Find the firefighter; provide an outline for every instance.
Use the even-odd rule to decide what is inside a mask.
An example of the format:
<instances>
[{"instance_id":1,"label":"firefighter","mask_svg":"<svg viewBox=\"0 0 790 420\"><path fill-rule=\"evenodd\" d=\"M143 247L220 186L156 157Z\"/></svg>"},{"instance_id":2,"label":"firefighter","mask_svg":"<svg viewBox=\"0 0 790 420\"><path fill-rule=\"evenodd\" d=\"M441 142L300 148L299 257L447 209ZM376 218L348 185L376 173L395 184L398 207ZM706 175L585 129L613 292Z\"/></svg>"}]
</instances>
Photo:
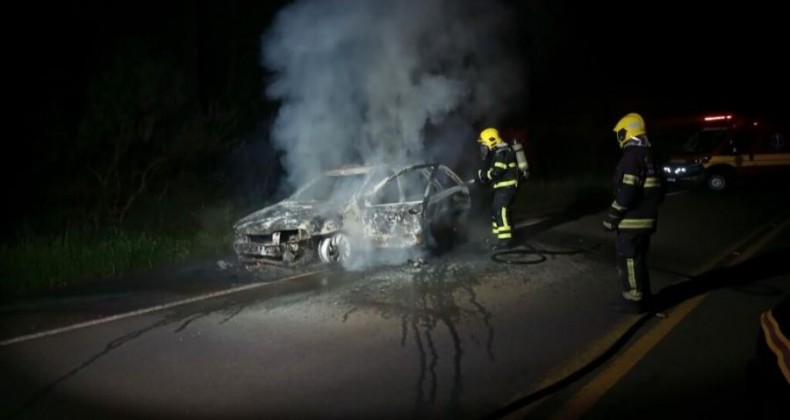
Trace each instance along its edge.
<instances>
[{"instance_id":1,"label":"firefighter","mask_svg":"<svg viewBox=\"0 0 790 420\"><path fill-rule=\"evenodd\" d=\"M648 139L644 119L638 113L629 113L620 119L613 129L620 147L623 151L614 175L614 199L604 218L603 225L606 231L616 232L615 247L617 268L621 285L621 297L613 305L614 309L622 312L641 313L648 311L652 295L647 262L651 236L656 232L659 206L664 199L664 190L661 180L660 165Z\"/></svg>"},{"instance_id":2,"label":"firefighter","mask_svg":"<svg viewBox=\"0 0 790 420\"><path fill-rule=\"evenodd\" d=\"M516 156L512 147L501 139L499 132L496 128L486 128L480 134L478 141L486 155L484 159L485 166L478 171L477 177L482 184L491 185L493 192L491 215L494 240L492 244L492 249L504 249L511 246L513 232L510 217L510 211L509 207L515 195L518 186L519 174Z\"/></svg>"},{"instance_id":3,"label":"firefighter","mask_svg":"<svg viewBox=\"0 0 790 420\"><path fill-rule=\"evenodd\" d=\"M749 373L760 401L763 409L764 418L782 418L780 417L769 417L768 414L786 412L786 396L790 394L790 359L786 356L790 354L790 309L790 293L781 298L778 303L768 310L762 313L760 317L760 328L757 341L756 356L750 363Z\"/></svg>"}]
</instances>

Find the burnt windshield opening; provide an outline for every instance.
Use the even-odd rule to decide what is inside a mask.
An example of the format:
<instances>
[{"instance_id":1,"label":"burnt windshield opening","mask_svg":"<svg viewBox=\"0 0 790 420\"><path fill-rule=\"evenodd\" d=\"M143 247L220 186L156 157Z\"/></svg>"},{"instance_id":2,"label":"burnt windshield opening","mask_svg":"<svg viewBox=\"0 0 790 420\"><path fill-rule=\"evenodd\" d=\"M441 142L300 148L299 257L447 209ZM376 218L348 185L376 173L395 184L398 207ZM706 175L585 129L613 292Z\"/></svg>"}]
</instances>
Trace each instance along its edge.
<instances>
[{"instance_id":1,"label":"burnt windshield opening","mask_svg":"<svg viewBox=\"0 0 790 420\"><path fill-rule=\"evenodd\" d=\"M312 181L291 197L293 201L302 202L335 202L340 203L348 201L363 185L366 178L366 174L348 174L344 175L324 175Z\"/></svg>"}]
</instances>

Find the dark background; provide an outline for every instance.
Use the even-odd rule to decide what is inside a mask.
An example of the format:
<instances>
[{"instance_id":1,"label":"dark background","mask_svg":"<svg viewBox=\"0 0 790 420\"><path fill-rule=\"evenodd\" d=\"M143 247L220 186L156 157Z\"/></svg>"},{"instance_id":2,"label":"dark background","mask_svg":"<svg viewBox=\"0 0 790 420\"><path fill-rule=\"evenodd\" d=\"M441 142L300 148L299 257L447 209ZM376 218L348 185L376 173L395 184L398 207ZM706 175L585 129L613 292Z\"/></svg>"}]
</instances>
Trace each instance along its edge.
<instances>
[{"instance_id":1,"label":"dark background","mask_svg":"<svg viewBox=\"0 0 790 420\"><path fill-rule=\"evenodd\" d=\"M546 49L536 48L539 59L533 61L540 71L535 75L546 82L536 81L535 99L548 97L565 98L571 107L581 102L584 109L593 103L610 107L619 113L628 108L635 108L644 113L666 114L731 109L736 111L777 114L787 110L788 81L786 64L788 31L786 15L766 2L739 2L728 5L718 2L616 2L550 2L553 16L566 16L550 20L552 27L546 30ZM544 59L541 50L548 51ZM532 105L539 108L538 101Z\"/></svg>"},{"instance_id":2,"label":"dark background","mask_svg":"<svg viewBox=\"0 0 790 420\"><path fill-rule=\"evenodd\" d=\"M130 223L169 225L181 209L226 198L245 204L275 193L281 171L278 158L267 141L267 128L277 107L262 96L268 75L259 63L261 35L284 1L124 1L34 2L8 7L6 17L7 125L2 162L5 198L2 233L53 231L71 223L101 226ZM586 2L525 0L509 2L520 24L522 49L529 65L527 105L509 121L527 126L544 176L607 172L618 152L610 130L620 116L633 110L646 116L649 129L674 116L726 111L786 119L788 113L787 20L770 2L733 3L733 7L717 2Z\"/></svg>"}]
</instances>

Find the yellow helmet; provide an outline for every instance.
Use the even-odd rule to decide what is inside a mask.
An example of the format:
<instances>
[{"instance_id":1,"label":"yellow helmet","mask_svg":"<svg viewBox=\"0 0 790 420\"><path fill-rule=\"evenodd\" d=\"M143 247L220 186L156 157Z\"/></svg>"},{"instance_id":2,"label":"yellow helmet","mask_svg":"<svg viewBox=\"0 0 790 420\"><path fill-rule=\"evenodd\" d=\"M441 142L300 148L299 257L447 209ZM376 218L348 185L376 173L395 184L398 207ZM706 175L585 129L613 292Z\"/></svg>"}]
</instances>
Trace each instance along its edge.
<instances>
[{"instance_id":1,"label":"yellow helmet","mask_svg":"<svg viewBox=\"0 0 790 420\"><path fill-rule=\"evenodd\" d=\"M485 146L489 149L491 149L498 144L502 142L499 132L496 128L486 128L481 132L477 142Z\"/></svg>"},{"instance_id":2,"label":"yellow helmet","mask_svg":"<svg viewBox=\"0 0 790 420\"><path fill-rule=\"evenodd\" d=\"M644 119L637 113L629 113L620 119L613 130L616 133L617 139L621 148L631 139L636 136L646 134L646 129Z\"/></svg>"}]
</instances>

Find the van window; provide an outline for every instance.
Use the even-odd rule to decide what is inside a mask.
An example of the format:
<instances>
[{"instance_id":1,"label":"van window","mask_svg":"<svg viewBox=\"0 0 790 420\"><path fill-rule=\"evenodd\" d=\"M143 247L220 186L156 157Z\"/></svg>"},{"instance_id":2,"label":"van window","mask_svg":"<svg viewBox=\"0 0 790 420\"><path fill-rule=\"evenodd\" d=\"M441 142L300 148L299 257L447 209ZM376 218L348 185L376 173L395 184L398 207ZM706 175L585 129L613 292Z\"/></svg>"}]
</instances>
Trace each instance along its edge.
<instances>
[{"instance_id":1,"label":"van window","mask_svg":"<svg viewBox=\"0 0 790 420\"><path fill-rule=\"evenodd\" d=\"M683 152L697 154L713 152L721 146L729 141L729 132L726 130L717 129L715 130L703 130L696 133L691 136L682 147Z\"/></svg>"},{"instance_id":2,"label":"van window","mask_svg":"<svg viewBox=\"0 0 790 420\"><path fill-rule=\"evenodd\" d=\"M769 145L771 150L779 152L788 152L790 149L788 145L788 139L783 132L775 131L769 137Z\"/></svg>"},{"instance_id":3,"label":"van window","mask_svg":"<svg viewBox=\"0 0 790 420\"><path fill-rule=\"evenodd\" d=\"M753 130L739 130L734 133L732 139L729 152L733 154L747 154L752 152L752 145L754 142L755 134L754 136Z\"/></svg>"},{"instance_id":4,"label":"van window","mask_svg":"<svg viewBox=\"0 0 790 420\"><path fill-rule=\"evenodd\" d=\"M755 135L754 150L751 152L756 154L775 153L787 153L788 149L787 140L783 133L776 128L765 126L759 126L754 128Z\"/></svg>"}]
</instances>

